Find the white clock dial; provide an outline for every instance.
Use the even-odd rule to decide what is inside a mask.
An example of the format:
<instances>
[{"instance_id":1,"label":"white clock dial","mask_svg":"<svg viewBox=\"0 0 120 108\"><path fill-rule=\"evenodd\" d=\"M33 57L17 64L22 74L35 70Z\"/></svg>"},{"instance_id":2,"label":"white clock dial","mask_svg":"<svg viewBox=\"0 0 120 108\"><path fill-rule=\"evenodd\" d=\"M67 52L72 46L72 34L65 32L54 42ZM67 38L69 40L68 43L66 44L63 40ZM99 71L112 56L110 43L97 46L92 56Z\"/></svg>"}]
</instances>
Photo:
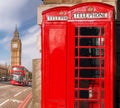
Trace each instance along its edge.
<instances>
[{"instance_id":1,"label":"white clock dial","mask_svg":"<svg viewBox=\"0 0 120 108\"><path fill-rule=\"evenodd\" d=\"M12 46L13 48L17 48L17 43L13 43Z\"/></svg>"}]
</instances>

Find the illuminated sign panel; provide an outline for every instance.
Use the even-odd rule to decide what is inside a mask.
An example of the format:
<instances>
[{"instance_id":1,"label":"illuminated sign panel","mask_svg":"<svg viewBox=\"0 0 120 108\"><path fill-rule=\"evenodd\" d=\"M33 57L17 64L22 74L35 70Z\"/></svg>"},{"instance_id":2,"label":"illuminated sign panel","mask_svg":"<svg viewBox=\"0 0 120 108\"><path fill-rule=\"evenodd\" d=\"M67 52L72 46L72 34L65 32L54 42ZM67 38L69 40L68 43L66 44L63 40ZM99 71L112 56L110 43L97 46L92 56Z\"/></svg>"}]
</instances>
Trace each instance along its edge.
<instances>
[{"instance_id":1,"label":"illuminated sign panel","mask_svg":"<svg viewBox=\"0 0 120 108\"><path fill-rule=\"evenodd\" d=\"M63 21L68 20L68 17L66 16L47 16L47 20L50 21Z\"/></svg>"},{"instance_id":2,"label":"illuminated sign panel","mask_svg":"<svg viewBox=\"0 0 120 108\"><path fill-rule=\"evenodd\" d=\"M100 12L102 13L77 13L73 14L73 18L75 19L84 18L108 18L108 13L104 13Z\"/></svg>"}]
</instances>

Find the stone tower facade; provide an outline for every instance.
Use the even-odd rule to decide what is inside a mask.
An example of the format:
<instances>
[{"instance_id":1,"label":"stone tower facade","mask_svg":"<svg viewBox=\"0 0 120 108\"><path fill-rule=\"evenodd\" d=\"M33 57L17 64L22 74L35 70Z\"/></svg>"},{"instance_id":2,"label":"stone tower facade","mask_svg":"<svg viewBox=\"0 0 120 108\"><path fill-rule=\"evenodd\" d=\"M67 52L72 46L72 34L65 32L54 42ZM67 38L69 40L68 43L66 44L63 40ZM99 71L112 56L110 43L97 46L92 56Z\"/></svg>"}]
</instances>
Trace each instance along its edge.
<instances>
[{"instance_id":1,"label":"stone tower facade","mask_svg":"<svg viewBox=\"0 0 120 108\"><path fill-rule=\"evenodd\" d=\"M16 65L21 65L21 45L22 47L21 41L19 37L19 33L17 28L16 26L13 38L11 41L11 66Z\"/></svg>"}]
</instances>

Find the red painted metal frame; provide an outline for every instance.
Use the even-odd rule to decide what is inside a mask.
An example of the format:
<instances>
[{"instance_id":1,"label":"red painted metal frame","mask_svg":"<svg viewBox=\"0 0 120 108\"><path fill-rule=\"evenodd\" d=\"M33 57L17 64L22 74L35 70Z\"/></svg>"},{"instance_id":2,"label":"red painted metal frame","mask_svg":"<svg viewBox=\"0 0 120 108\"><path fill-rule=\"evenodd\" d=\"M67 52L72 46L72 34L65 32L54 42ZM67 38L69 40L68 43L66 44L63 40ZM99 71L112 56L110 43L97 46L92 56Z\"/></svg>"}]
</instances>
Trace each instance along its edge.
<instances>
[{"instance_id":1,"label":"red painted metal frame","mask_svg":"<svg viewBox=\"0 0 120 108\"><path fill-rule=\"evenodd\" d=\"M115 66L114 35L114 7L106 4L100 3L93 2L89 3L83 3L70 7L57 7L50 9L47 10L43 12L42 32L42 86L42 108L78 108L74 106L75 102L74 92L75 82L74 84L75 78L74 74L75 68L75 53L74 55L75 43L74 41L75 37L75 27L82 27L80 26L87 27L93 26L96 27L104 27L105 29L105 35L104 54L105 52L104 59L104 108L114 108L114 86ZM107 13L107 17L101 18L80 18L82 17L75 18L73 17L75 13L79 14L80 13ZM94 104L93 106L89 105L88 108L103 108L102 105ZM101 78L94 78L94 80L97 83L103 79ZM94 101L94 99L89 99L88 97L88 101ZM100 88L99 86L95 86L96 88ZM79 106L79 108L83 108L80 105ZM97 98L97 95L94 96ZM100 48L103 46L99 46ZM87 78L84 80L88 80ZM66 19L61 19L64 18ZM91 47L90 45L89 48Z\"/></svg>"}]
</instances>

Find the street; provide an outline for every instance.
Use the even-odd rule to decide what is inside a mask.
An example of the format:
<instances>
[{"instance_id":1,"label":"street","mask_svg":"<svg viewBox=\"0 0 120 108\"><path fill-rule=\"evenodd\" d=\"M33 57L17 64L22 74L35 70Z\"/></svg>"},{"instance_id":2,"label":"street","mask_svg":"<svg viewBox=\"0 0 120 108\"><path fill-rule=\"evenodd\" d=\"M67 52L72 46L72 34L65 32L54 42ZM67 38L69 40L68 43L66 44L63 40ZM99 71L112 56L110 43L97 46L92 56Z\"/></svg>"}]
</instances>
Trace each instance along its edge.
<instances>
[{"instance_id":1,"label":"street","mask_svg":"<svg viewBox=\"0 0 120 108\"><path fill-rule=\"evenodd\" d=\"M20 103L31 93L32 88L30 87L17 86L9 84L9 82L0 82L0 108L17 108Z\"/></svg>"}]
</instances>

